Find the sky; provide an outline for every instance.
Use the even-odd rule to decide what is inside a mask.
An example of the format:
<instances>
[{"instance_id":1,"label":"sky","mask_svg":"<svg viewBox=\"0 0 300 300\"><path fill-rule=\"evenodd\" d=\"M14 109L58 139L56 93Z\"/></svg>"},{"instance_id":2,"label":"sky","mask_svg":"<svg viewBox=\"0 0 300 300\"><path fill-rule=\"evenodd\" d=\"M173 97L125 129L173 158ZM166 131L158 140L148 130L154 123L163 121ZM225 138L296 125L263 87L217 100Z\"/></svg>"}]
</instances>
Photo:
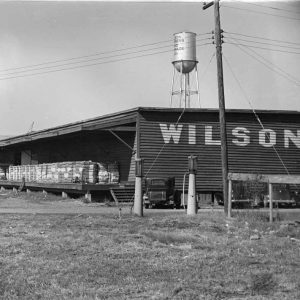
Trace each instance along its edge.
<instances>
[{"instance_id":1,"label":"sky","mask_svg":"<svg viewBox=\"0 0 300 300\"><path fill-rule=\"evenodd\" d=\"M197 49L200 101L202 108L218 108L217 77L215 47L212 43L212 30L214 30L214 11L212 7L202 11L203 2L133 2L43 1L39 2L23 1L0 2L0 135L15 135L27 133L30 129L39 130L129 109L140 106L153 107L169 107L173 68L173 33L188 31L195 32L198 36ZM234 109L300 110L300 1L252 2L220 1L221 26L224 31L223 58L226 109ZM196 107L198 103L195 97L192 101L192 107Z\"/></svg>"}]
</instances>

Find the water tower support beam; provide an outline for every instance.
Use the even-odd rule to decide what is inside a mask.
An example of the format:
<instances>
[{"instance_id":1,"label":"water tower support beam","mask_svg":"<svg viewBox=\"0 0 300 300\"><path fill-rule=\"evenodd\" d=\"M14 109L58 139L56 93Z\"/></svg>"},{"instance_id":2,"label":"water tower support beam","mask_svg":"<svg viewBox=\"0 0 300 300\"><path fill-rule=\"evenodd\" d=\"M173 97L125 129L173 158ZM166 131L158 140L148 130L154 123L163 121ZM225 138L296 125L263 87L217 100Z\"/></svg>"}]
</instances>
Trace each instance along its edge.
<instances>
[{"instance_id":1,"label":"water tower support beam","mask_svg":"<svg viewBox=\"0 0 300 300\"><path fill-rule=\"evenodd\" d=\"M173 92L174 87L175 73L176 72L175 68L173 68L173 72L172 83L171 92L170 103L170 107L172 107L172 101L174 93Z\"/></svg>"},{"instance_id":2,"label":"water tower support beam","mask_svg":"<svg viewBox=\"0 0 300 300\"><path fill-rule=\"evenodd\" d=\"M183 62L181 62L180 75L180 102L179 106L181 109L181 104L183 101L183 71L182 73L183 66Z\"/></svg>"},{"instance_id":3,"label":"water tower support beam","mask_svg":"<svg viewBox=\"0 0 300 300\"><path fill-rule=\"evenodd\" d=\"M187 108L187 74L184 74L184 108Z\"/></svg>"},{"instance_id":4,"label":"water tower support beam","mask_svg":"<svg viewBox=\"0 0 300 300\"><path fill-rule=\"evenodd\" d=\"M188 106L190 109L191 105L191 101L190 94L191 96L190 85L190 75L188 72L187 77L187 88L188 102Z\"/></svg>"},{"instance_id":5,"label":"water tower support beam","mask_svg":"<svg viewBox=\"0 0 300 300\"><path fill-rule=\"evenodd\" d=\"M197 95L199 106L199 108L201 108L200 97L199 84L198 75L198 71L197 66L196 64L195 69L196 80L197 90L198 91Z\"/></svg>"}]
</instances>

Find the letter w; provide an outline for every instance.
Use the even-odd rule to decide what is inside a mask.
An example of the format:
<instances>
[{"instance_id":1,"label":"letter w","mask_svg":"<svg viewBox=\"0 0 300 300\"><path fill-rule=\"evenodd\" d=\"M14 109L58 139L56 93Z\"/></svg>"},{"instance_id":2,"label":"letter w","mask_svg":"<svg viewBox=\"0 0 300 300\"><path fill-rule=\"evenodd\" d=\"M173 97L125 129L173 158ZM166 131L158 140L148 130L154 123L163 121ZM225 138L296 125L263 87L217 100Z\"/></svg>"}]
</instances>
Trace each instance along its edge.
<instances>
[{"instance_id":1,"label":"letter w","mask_svg":"<svg viewBox=\"0 0 300 300\"><path fill-rule=\"evenodd\" d=\"M178 144L180 139L181 133L183 126L184 125L177 125L177 129L174 124L170 124L169 128L167 124L160 124L160 127L163 138L165 143L170 143L171 137L176 145L177 144Z\"/></svg>"}]
</instances>

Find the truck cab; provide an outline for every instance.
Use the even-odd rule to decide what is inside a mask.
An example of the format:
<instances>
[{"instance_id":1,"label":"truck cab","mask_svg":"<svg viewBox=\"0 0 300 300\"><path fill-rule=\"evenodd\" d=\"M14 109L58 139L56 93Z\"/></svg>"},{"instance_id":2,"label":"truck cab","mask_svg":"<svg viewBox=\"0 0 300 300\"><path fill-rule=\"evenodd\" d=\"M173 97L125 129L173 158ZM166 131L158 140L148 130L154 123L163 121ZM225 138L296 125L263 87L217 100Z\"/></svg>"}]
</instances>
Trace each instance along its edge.
<instances>
[{"instance_id":1,"label":"truck cab","mask_svg":"<svg viewBox=\"0 0 300 300\"><path fill-rule=\"evenodd\" d=\"M165 178L156 178L146 178L145 183L145 191L143 195L144 207L147 208L151 208L155 206L162 206L177 207L178 205L177 197L177 193L175 189L175 177Z\"/></svg>"}]
</instances>

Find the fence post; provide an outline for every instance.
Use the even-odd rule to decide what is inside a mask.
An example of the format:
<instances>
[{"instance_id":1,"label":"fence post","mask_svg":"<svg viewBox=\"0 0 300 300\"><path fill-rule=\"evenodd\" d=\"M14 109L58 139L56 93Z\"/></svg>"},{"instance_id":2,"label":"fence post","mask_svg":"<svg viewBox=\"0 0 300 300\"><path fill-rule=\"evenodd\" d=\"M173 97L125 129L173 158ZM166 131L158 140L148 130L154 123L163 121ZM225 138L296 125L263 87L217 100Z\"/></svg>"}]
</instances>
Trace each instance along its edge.
<instances>
[{"instance_id":1,"label":"fence post","mask_svg":"<svg viewBox=\"0 0 300 300\"><path fill-rule=\"evenodd\" d=\"M269 222L272 223L273 221L273 194L272 183L269 183Z\"/></svg>"},{"instance_id":2,"label":"fence post","mask_svg":"<svg viewBox=\"0 0 300 300\"><path fill-rule=\"evenodd\" d=\"M232 181L230 178L228 181L228 218L231 218L232 208Z\"/></svg>"}]
</instances>

